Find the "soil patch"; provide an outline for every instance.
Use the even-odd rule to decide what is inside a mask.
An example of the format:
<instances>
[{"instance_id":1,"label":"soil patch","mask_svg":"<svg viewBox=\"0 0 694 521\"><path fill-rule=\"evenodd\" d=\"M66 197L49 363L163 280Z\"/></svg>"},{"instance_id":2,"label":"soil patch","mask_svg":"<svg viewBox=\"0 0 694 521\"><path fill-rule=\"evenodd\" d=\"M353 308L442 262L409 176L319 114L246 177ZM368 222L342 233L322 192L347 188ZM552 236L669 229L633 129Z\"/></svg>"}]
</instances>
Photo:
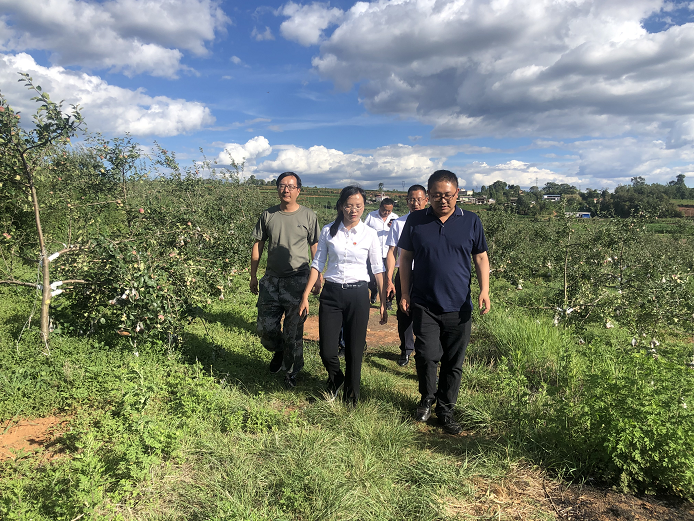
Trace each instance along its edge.
<instances>
[{"instance_id":1,"label":"soil patch","mask_svg":"<svg viewBox=\"0 0 694 521\"><path fill-rule=\"evenodd\" d=\"M522 519L526 520L551 518L559 520L576 521L694 521L694 505L678 499L668 499L627 495L608 489L563 484L555 481L545 480L540 470L519 468L512 471L501 480L478 477L473 477L471 481L472 496L462 501L456 498L443 498L449 513L463 518L470 517L488 519Z\"/></svg>"},{"instance_id":2,"label":"soil patch","mask_svg":"<svg viewBox=\"0 0 694 521\"><path fill-rule=\"evenodd\" d=\"M0 424L0 462L9 459L14 459L20 455L34 452L42 448L50 447L51 443L58 434L60 425L66 421L66 418L62 417L49 416L49 417L21 421L10 420Z\"/></svg>"},{"instance_id":3,"label":"soil patch","mask_svg":"<svg viewBox=\"0 0 694 521\"><path fill-rule=\"evenodd\" d=\"M370 316L367 331L366 342L368 347L389 346L399 346L399 339L397 329L397 318L391 314L388 318L388 322L384 325L380 325L380 310L373 306L370 310ZM317 315L310 315L307 319L304 325L304 338L308 340L315 341L319 341L319 327Z\"/></svg>"}]
</instances>

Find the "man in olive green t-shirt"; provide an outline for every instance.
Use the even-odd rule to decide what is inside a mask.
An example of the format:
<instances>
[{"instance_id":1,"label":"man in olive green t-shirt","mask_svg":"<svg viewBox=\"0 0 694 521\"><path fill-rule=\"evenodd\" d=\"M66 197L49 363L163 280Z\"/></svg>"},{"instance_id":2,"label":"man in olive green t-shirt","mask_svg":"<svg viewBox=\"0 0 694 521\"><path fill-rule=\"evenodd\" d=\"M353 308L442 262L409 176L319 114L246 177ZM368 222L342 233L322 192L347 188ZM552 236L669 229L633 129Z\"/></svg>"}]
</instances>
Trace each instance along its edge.
<instances>
[{"instance_id":1,"label":"man in olive green t-shirt","mask_svg":"<svg viewBox=\"0 0 694 521\"><path fill-rule=\"evenodd\" d=\"M301 179L294 172L285 172L278 177L277 184L280 204L264 211L257 223L253 235L255 241L251 253L250 288L254 294L259 295L258 304L257 330L263 346L274 354L269 367L272 373L286 370L285 383L288 388L296 387L296 376L303 367L303 321L298 312L300 301L310 273L309 264L316 250L320 230L316 215L313 211L296 203L301 189ZM266 242L268 247L266 274L258 282L257 275L258 264ZM320 277L313 290L317 294L320 290L321 282Z\"/></svg>"}]
</instances>

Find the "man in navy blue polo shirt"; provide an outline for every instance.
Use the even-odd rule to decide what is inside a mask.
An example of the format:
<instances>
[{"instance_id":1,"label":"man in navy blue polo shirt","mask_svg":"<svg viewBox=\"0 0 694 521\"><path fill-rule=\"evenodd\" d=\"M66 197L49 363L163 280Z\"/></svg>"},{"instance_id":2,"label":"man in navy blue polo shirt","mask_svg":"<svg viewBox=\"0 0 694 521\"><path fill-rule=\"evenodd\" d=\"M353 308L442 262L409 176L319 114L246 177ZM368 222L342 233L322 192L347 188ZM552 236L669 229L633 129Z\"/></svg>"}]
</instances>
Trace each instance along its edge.
<instances>
[{"instance_id":1,"label":"man in navy blue polo shirt","mask_svg":"<svg viewBox=\"0 0 694 521\"><path fill-rule=\"evenodd\" d=\"M406 222L398 243L400 250L400 271L402 295L400 306L403 312L412 314L415 337L415 358L421 398L415 417L416 421L424 422L429 419L434 401L438 422L447 433L458 434L463 430L453 416L453 411L458 395L461 379L463 362L470 335L472 306L470 285L472 260L475 266L480 289L478 302L481 314L487 314L491 305L489 295L489 264L487 246L481 221L475 213L462 211L456 204L458 193L458 180L455 174L446 170L438 170L428 179L429 208L411 213ZM437 370L440 363L440 373L437 387Z\"/></svg>"}]
</instances>

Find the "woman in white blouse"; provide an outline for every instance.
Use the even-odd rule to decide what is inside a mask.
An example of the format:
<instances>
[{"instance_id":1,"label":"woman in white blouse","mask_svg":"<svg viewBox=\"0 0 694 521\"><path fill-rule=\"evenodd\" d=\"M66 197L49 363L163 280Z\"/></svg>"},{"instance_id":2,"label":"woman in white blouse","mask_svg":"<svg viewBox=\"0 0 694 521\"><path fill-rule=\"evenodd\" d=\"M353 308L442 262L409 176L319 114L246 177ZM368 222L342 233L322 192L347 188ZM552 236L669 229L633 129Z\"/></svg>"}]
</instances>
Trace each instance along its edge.
<instances>
[{"instance_id":1,"label":"woman in white blouse","mask_svg":"<svg viewBox=\"0 0 694 521\"><path fill-rule=\"evenodd\" d=\"M387 322L385 290L383 279L384 268L382 260L381 246L376 231L363 223L360 219L364 211L365 201L364 190L356 186L348 186L342 190L337 205L337 216L334 222L323 227L319 239L317 250L311 265L311 272L299 309L300 315L307 315L309 308L308 297L314 284L327 264L327 269L324 275L325 283L320 296L319 319L320 355L329 376L328 383L329 400L334 400L344 384L343 401L354 406L359 399L361 368L370 308L368 284L367 257L375 275L381 300L381 325ZM346 374L341 371L338 355L338 340L341 327L344 327Z\"/></svg>"}]
</instances>

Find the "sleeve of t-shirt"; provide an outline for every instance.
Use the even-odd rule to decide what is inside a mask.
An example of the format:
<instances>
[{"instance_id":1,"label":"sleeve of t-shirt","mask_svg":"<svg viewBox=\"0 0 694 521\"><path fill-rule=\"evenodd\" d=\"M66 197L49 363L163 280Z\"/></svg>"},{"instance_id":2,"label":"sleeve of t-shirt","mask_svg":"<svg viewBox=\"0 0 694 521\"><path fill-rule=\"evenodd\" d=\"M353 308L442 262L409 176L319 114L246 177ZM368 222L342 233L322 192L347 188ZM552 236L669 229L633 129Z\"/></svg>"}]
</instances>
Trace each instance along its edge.
<instances>
[{"instance_id":1,"label":"sleeve of t-shirt","mask_svg":"<svg viewBox=\"0 0 694 521\"><path fill-rule=\"evenodd\" d=\"M478 216L475 221L475 236L472 251L473 255L488 251L486 239L481 221Z\"/></svg>"},{"instance_id":2,"label":"sleeve of t-shirt","mask_svg":"<svg viewBox=\"0 0 694 521\"><path fill-rule=\"evenodd\" d=\"M371 227L371 213L368 213L366 217L364 221L364 222L367 226Z\"/></svg>"},{"instance_id":3,"label":"sleeve of t-shirt","mask_svg":"<svg viewBox=\"0 0 694 521\"><path fill-rule=\"evenodd\" d=\"M399 218L395 221L394 221L390 229L386 242L387 247L393 246L397 247L399 239L405 226L406 219Z\"/></svg>"},{"instance_id":4,"label":"sleeve of t-shirt","mask_svg":"<svg viewBox=\"0 0 694 521\"><path fill-rule=\"evenodd\" d=\"M410 214L405 222L397 244L399 248L409 251L413 251L412 239L410 231L412 227L410 227L413 214Z\"/></svg>"},{"instance_id":5,"label":"sleeve of t-shirt","mask_svg":"<svg viewBox=\"0 0 694 521\"><path fill-rule=\"evenodd\" d=\"M308 239L309 245L311 246L319 241L320 232L320 228L318 222L315 212L311 211Z\"/></svg>"},{"instance_id":6,"label":"sleeve of t-shirt","mask_svg":"<svg viewBox=\"0 0 694 521\"><path fill-rule=\"evenodd\" d=\"M399 233L398 231L400 222L396 220L392 224L389 230L388 235L386 241L386 246L397 246L397 240Z\"/></svg>"},{"instance_id":7,"label":"sleeve of t-shirt","mask_svg":"<svg viewBox=\"0 0 694 521\"><path fill-rule=\"evenodd\" d=\"M380 241L376 232L371 228L372 234L372 240L369 249L368 253L368 257L370 261L372 273L376 274L385 272L385 267L383 266L382 255L382 250Z\"/></svg>"},{"instance_id":8,"label":"sleeve of t-shirt","mask_svg":"<svg viewBox=\"0 0 694 521\"><path fill-rule=\"evenodd\" d=\"M319 236L317 250L310 267L316 269L320 273L322 273L325 267L328 257L328 246L327 242L330 231L329 225L326 225L321 231Z\"/></svg>"},{"instance_id":9,"label":"sleeve of t-shirt","mask_svg":"<svg viewBox=\"0 0 694 521\"><path fill-rule=\"evenodd\" d=\"M258 220L253 233L253 238L257 241L266 241L268 237L267 233L266 222L265 223L266 212L263 212Z\"/></svg>"}]
</instances>

